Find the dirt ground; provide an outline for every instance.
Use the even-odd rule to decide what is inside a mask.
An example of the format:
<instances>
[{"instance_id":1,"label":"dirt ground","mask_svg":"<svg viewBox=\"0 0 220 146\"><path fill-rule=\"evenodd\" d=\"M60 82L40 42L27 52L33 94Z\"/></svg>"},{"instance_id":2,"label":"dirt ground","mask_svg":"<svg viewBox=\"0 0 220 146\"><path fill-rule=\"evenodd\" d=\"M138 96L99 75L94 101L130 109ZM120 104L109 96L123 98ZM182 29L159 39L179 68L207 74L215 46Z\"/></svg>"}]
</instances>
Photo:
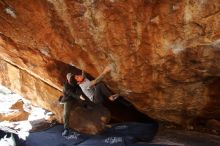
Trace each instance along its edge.
<instances>
[{"instance_id":1,"label":"dirt ground","mask_svg":"<svg viewBox=\"0 0 220 146\"><path fill-rule=\"evenodd\" d=\"M220 135L215 135L206 133L202 133L193 131L175 130L171 129L160 128L153 142L154 143L166 144L178 146L220 146Z\"/></svg>"}]
</instances>

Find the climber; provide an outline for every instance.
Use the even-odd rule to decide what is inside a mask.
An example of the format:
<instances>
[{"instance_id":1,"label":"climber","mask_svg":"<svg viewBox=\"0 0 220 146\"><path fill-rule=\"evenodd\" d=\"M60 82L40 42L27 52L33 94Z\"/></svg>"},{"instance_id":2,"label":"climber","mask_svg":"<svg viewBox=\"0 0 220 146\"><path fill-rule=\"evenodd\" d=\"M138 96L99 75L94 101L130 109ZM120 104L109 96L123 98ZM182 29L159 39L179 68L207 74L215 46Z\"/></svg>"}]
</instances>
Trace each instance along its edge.
<instances>
[{"instance_id":1,"label":"climber","mask_svg":"<svg viewBox=\"0 0 220 146\"><path fill-rule=\"evenodd\" d=\"M73 79L71 78L71 74L68 74L66 75L67 81L64 85L63 92L63 96L60 96L59 100L61 104L64 104L64 110L63 114L64 124L64 131L62 132L62 136L66 136L68 135L70 130L69 129L69 119L71 106L72 106L74 101L80 100L80 98L79 98L82 93L81 89L80 88L77 84L77 82Z\"/></svg>"},{"instance_id":2,"label":"climber","mask_svg":"<svg viewBox=\"0 0 220 146\"><path fill-rule=\"evenodd\" d=\"M91 101L94 103L99 104L103 102L104 101L103 97L105 97L112 101L116 100L119 96L119 94L115 94L113 95L110 91L105 85L105 84L101 82L105 75L111 71L111 67L107 66L104 70L97 78L93 80L89 80L85 75L84 71L82 71L82 74L73 74L69 73L71 77L73 76L75 80L82 90L83 92L89 99ZM81 95L80 94L80 99L83 100L85 100L85 97Z\"/></svg>"}]
</instances>

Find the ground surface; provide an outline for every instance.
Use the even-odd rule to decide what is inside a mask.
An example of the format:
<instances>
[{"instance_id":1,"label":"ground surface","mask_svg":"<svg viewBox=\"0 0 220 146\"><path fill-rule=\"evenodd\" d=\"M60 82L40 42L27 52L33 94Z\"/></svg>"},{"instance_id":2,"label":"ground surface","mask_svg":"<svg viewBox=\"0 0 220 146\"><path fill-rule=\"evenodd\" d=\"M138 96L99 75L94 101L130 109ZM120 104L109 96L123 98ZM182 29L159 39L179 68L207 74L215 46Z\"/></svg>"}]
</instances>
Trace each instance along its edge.
<instances>
[{"instance_id":1,"label":"ground surface","mask_svg":"<svg viewBox=\"0 0 220 146\"><path fill-rule=\"evenodd\" d=\"M204 133L190 131L176 130L164 129L160 129L158 133L153 141L153 142L158 143L174 145L185 146L219 146L220 144L220 137L219 135L215 135Z\"/></svg>"}]
</instances>

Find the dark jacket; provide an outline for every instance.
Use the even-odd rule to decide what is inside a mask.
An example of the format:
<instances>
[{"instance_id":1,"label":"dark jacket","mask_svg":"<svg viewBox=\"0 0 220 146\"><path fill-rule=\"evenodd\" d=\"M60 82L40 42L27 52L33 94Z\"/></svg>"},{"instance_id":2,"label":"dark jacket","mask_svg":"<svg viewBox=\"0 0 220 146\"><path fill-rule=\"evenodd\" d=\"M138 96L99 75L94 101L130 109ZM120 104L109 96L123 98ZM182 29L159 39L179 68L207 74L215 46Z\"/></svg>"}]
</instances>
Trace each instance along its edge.
<instances>
[{"instance_id":1,"label":"dark jacket","mask_svg":"<svg viewBox=\"0 0 220 146\"><path fill-rule=\"evenodd\" d=\"M63 97L61 101L64 102L72 100L80 100L81 91L79 90L81 90L79 86L75 84L76 85L72 85L67 82L67 83L64 84L63 93Z\"/></svg>"},{"instance_id":2,"label":"dark jacket","mask_svg":"<svg viewBox=\"0 0 220 146\"><path fill-rule=\"evenodd\" d=\"M73 85L68 83L67 81L64 85L63 91L63 95L61 99L61 102L64 102L74 100L80 100L80 95L84 95L82 96L86 97L79 86L77 84L73 84Z\"/></svg>"}]
</instances>

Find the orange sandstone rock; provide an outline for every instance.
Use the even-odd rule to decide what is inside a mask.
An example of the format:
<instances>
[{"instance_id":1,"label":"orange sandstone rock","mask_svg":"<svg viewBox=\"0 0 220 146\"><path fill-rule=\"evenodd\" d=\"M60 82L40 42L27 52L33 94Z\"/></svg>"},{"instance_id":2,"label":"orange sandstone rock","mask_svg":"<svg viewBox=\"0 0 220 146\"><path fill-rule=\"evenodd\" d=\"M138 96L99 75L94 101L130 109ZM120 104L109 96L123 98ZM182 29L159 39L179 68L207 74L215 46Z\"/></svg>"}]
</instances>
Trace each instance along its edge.
<instances>
[{"instance_id":1,"label":"orange sandstone rock","mask_svg":"<svg viewBox=\"0 0 220 146\"><path fill-rule=\"evenodd\" d=\"M186 120L202 117L209 119L215 119L220 117L220 106L215 106L220 104L219 96L212 97L212 95L218 95L220 87L218 83L220 75L220 56L219 33L220 25L219 2L214 0L204 1L193 1L183 0L179 1L141 0L131 0L125 1L121 0L89 1L73 0L57 1L36 1L32 0L24 1L11 1L5 0L0 3L0 58L5 61L1 61L1 83L15 91L21 93L35 103L44 107L52 110L61 118L61 108L56 102L62 88L66 73L70 71L74 71L73 66L83 69L95 77L100 73L106 65L113 64L115 70L106 78L106 82L113 91L122 93L138 110L153 118L164 121L168 121L181 124ZM9 65L13 65L16 69L10 69ZM173 52L171 56L169 52Z\"/></svg>"}]
</instances>

